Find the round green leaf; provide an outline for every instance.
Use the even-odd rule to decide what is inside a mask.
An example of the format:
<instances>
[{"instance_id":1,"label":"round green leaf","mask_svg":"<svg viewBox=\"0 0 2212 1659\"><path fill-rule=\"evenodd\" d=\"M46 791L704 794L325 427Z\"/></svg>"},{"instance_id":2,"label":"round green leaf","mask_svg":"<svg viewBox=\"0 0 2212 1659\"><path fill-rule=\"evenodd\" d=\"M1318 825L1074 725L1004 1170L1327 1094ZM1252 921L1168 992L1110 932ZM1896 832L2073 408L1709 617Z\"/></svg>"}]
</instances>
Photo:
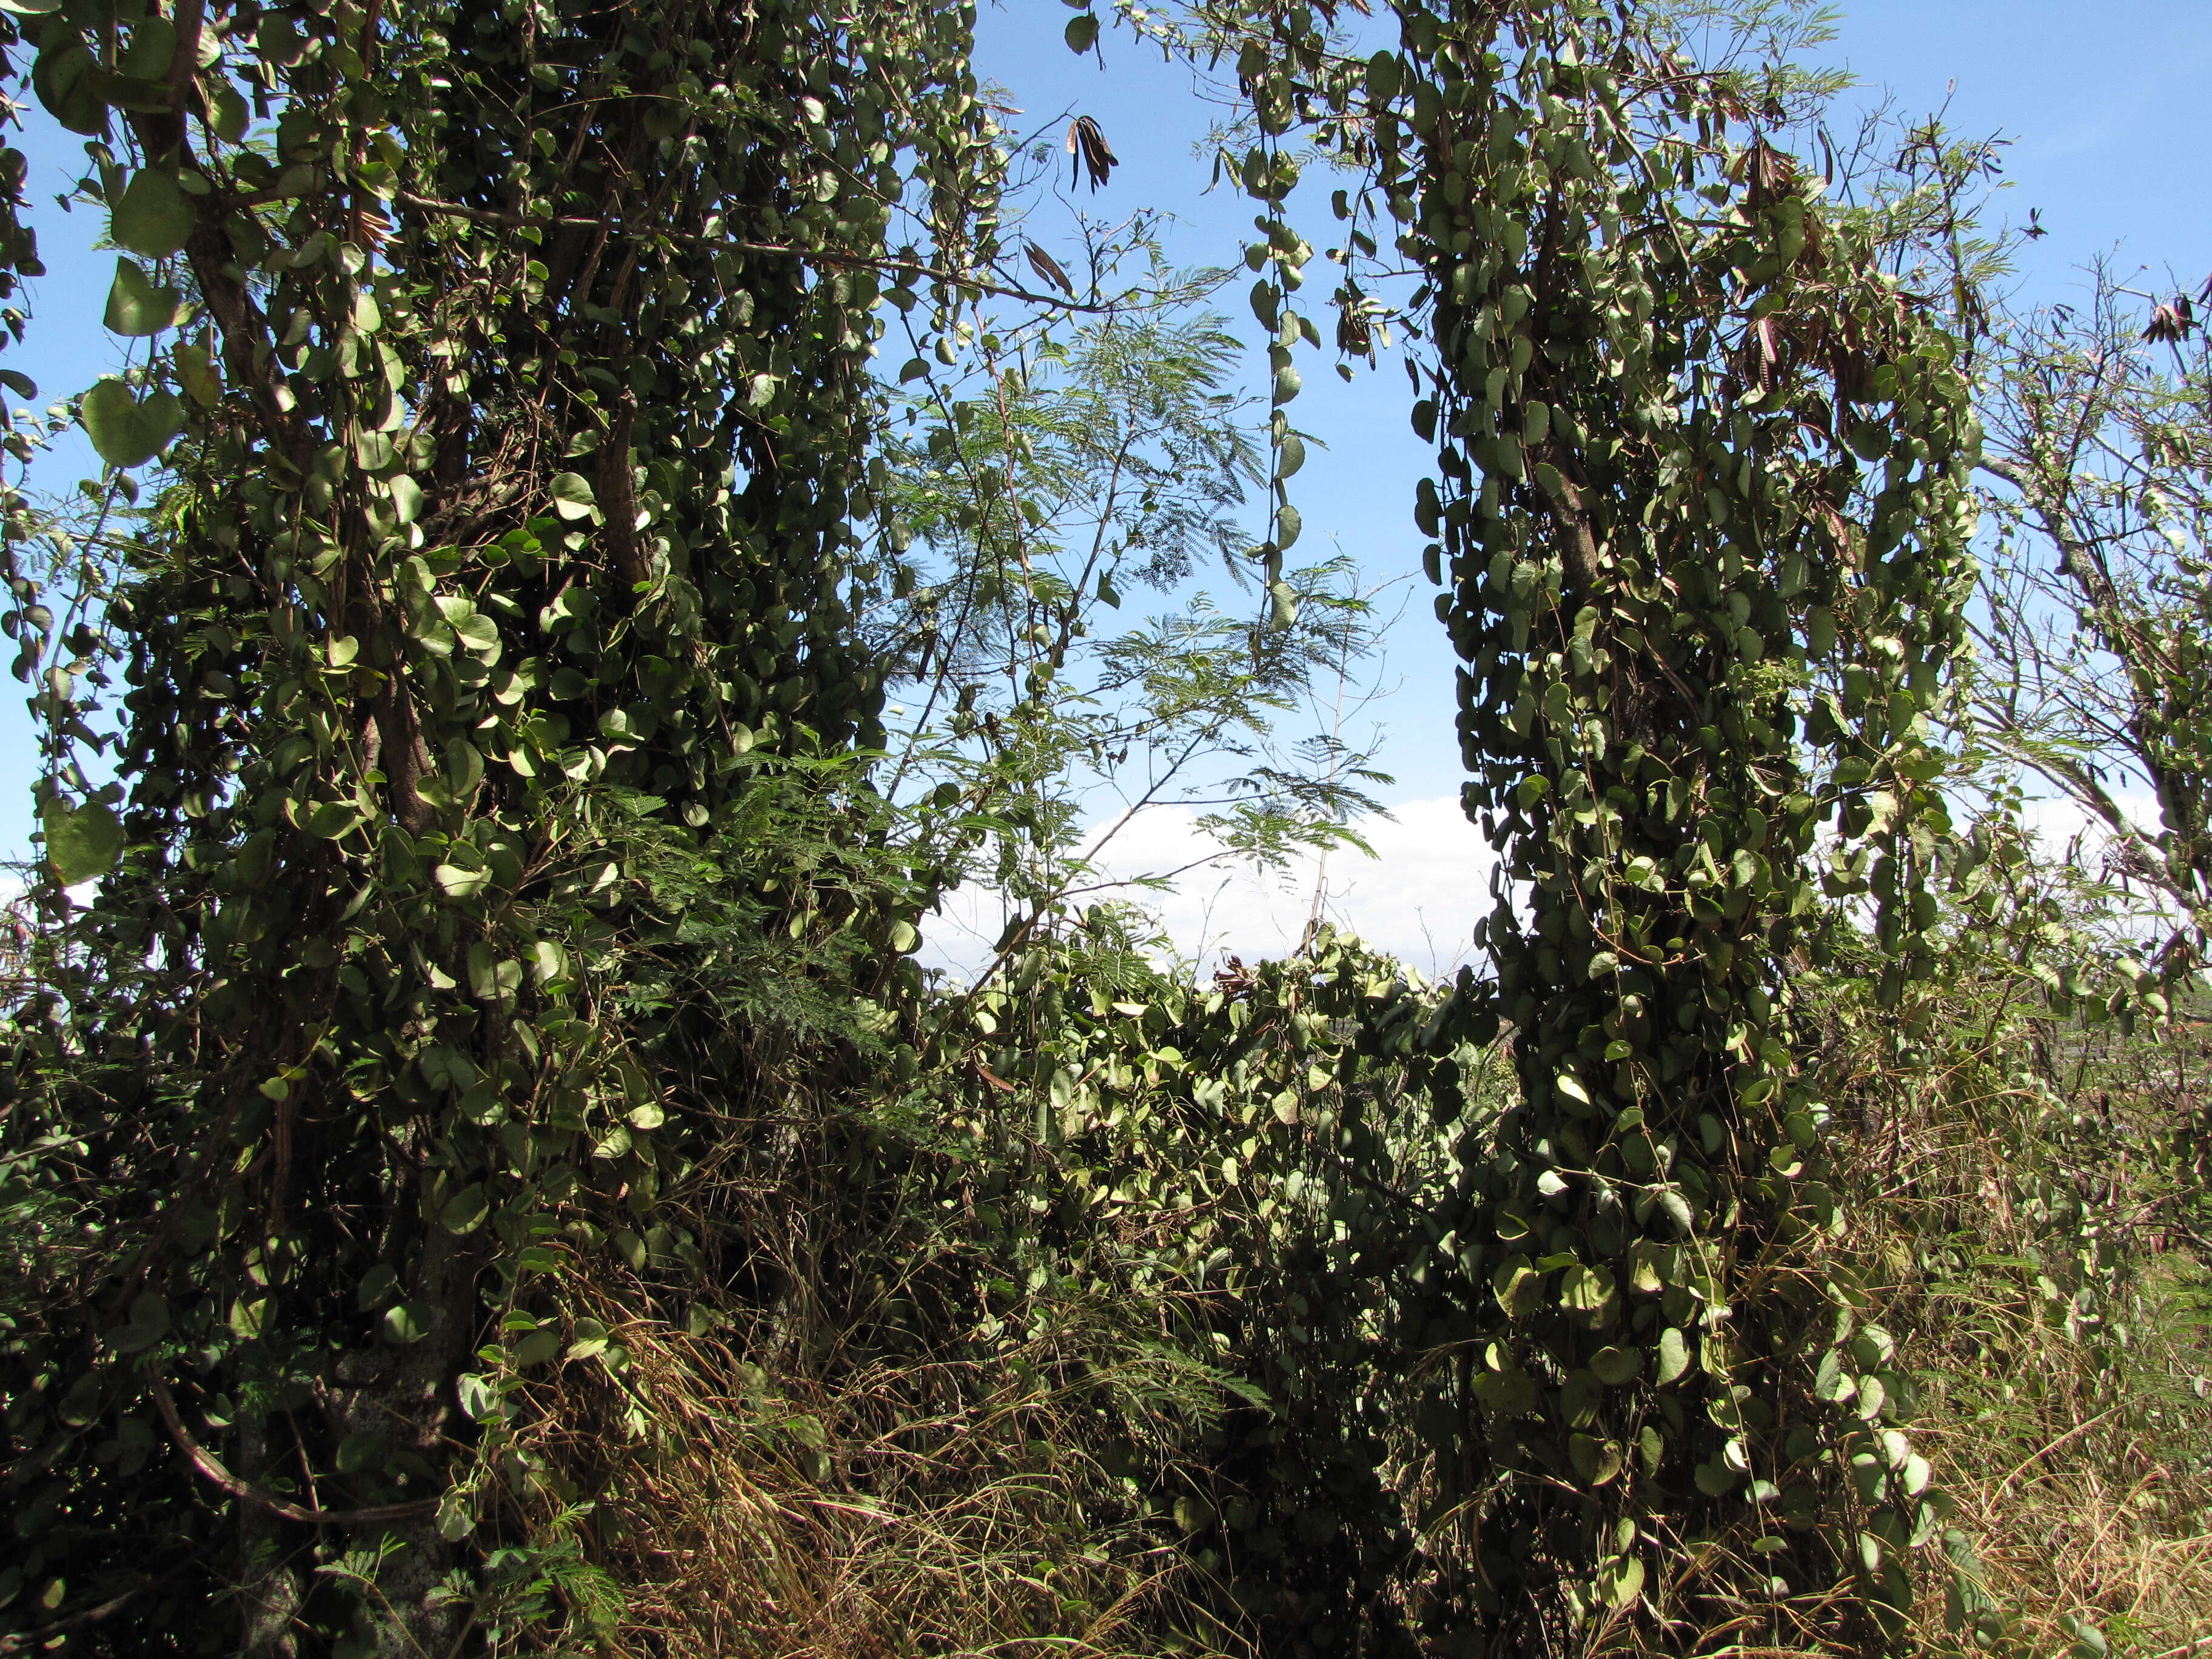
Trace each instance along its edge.
<instances>
[{"instance_id":1,"label":"round green leaf","mask_svg":"<svg viewBox=\"0 0 2212 1659\"><path fill-rule=\"evenodd\" d=\"M48 805L42 817L48 865L59 884L70 887L106 875L117 865L125 844L125 832L118 817L108 806L95 802L73 806L58 800Z\"/></svg>"},{"instance_id":2,"label":"round green leaf","mask_svg":"<svg viewBox=\"0 0 2212 1659\"><path fill-rule=\"evenodd\" d=\"M179 342L173 354L178 380L192 399L204 407L213 407L222 398L222 380L211 353L205 346Z\"/></svg>"},{"instance_id":3,"label":"round green leaf","mask_svg":"<svg viewBox=\"0 0 2212 1659\"><path fill-rule=\"evenodd\" d=\"M362 821L362 815L355 805L349 802L326 802L319 805L305 817L303 826L309 833L323 839L336 840L348 833Z\"/></svg>"},{"instance_id":4,"label":"round green leaf","mask_svg":"<svg viewBox=\"0 0 2212 1659\"><path fill-rule=\"evenodd\" d=\"M465 1188L447 1202L441 1215L442 1224L449 1232L465 1235L481 1225L489 1214L489 1199L483 1183L475 1183Z\"/></svg>"},{"instance_id":5,"label":"round green leaf","mask_svg":"<svg viewBox=\"0 0 2212 1659\"><path fill-rule=\"evenodd\" d=\"M1597 1582L1598 1592L1608 1607L1618 1609L1631 1606L1640 1597L1646 1571L1639 1557L1631 1554L1609 1559L1601 1570Z\"/></svg>"},{"instance_id":6,"label":"round green leaf","mask_svg":"<svg viewBox=\"0 0 2212 1659\"><path fill-rule=\"evenodd\" d=\"M242 140L250 123L250 109L244 96L225 77L213 95L212 123L217 136L228 143L236 143Z\"/></svg>"},{"instance_id":7,"label":"round green leaf","mask_svg":"<svg viewBox=\"0 0 2212 1659\"><path fill-rule=\"evenodd\" d=\"M1638 1349L1608 1346L1598 1351L1590 1359L1590 1369L1602 1382L1610 1386L1621 1386L1633 1379L1641 1370L1641 1352Z\"/></svg>"},{"instance_id":8,"label":"round green leaf","mask_svg":"<svg viewBox=\"0 0 2212 1659\"><path fill-rule=\"evenodd\" d=\"M1401 63L1395 54L1388 51L1378 51L1367 64L1365 76L1366 89L1371 98L1385 101L1395 98L1401 85Z\"/></svg>"},{"instance_id":9,"label":"round green leaf","mask_svg":"<svg viewBox=\"0 0 2212 1659\"><path fill-rule=\"evenodd\" d=\"M163 258L183 249L196 222L193 207L173 174L160 167L146 167L134 173L110 216L112 240L129 251L149 258Z\"/></svg>"},{"instance_id":10,"label":"round green leaf","mask_svg":"<svg viewBox=\"0 0 2212 1659\"><path fill-rule=\"evenodd\" d=\"M473 897L490 884L491 877L489 870L471 870L448 863L442 863L434 867L433 876L440 888L449 898L458 901Z\"/></svg>"},{"instance_id":11,"label":"round green leaf","mask_svg":"<svg viewBox=\"0 0 2212 1659\"><path fill-rule=\"evenodd\" d=\"M164 389L155 391L142 400L134 398L128 386L117 379L103 380L84 394L80 416L93 446L106 463L120 467L135 467L151 460L182 429L182 406L173 394Z\"/></svg>"},{"instance_id":12,"label":"round green leaf","mask_svg":"<svg viewBox=\"0 0 2212 1659\"><path fill-rule=\"evenodd\" d=\"M176 25L168 18L156 13L143 16L132 26L128 44L121 56L120 68L122 78L151 82L167 75L173 59L177 39Z\"/></svg>"},{"instance_id":13,"label":"round green leaf","mask_svg":"<svg viewBox=\"0 0 2212 1659\"><path fill-rule=\"evenodd\" d=\"M469 1536L474 1528L475 1522L468 1509L465 1496L460 1492L450 1490L440 1502L434 1524L440 1537L448 1542L458 1542Z\"/></svg>"},{"instance_id":14,"label":"round green leaf","mask_svg":"<svg viewBox=\"0 0 2212 1659\"><path fill-rule=\"evenodd\" d=\"M580 475L573 472L563 472L554 475L549 489L556 512L562 519L573 520L589 517L595 509L595 496L590 483Z\"/></svg>"},{"instance_id":15,"label":"round green leaf","mask_svg":"<svg viewBox=\"0 0 2212 1659\"><path fill-rule=\"evenodd\" d=\"M1739 1475L1720 1458L1717 1457L1696 1464L1692 1472L1693 1481L1698 1490L1709 1497L1723 1497L1734 1489L1738 1483Z\"/></svg>"},{"instance_id":16,"label":"round green leaf","mask_svg":"<svg viewBox=\"0 0 2212 1659\"><path fill-rule=\"evenodd\" d=\"M33 65L33 86L41 102L59 124L70 131L88 136L102 136L107 129L106 104L97 89L100 71L84 45L72 38L64 46L41 52Z\"/></svg>"}]
</instances>

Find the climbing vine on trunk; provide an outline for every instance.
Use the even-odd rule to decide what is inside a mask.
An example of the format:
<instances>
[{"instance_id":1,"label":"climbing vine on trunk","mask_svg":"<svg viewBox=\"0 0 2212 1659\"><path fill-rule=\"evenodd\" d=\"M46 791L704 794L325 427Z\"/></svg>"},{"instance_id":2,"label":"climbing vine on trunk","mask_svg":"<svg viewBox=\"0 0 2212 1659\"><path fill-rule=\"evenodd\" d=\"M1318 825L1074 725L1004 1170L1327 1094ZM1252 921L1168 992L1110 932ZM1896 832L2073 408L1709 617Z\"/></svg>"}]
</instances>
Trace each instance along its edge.
<instances>
[{"instance_id":1,"label":"climbing vine on trunk","mask_svg":"<svg viewBox=\"0 0 2212 1659\"><path fill-rule=\"evenodd\" d=\"M1261 1632L1354 1628L1440 1528L1470 1539L1400 1626L1536 1643L1874 1640L1911 1593L1904 1563L1945 1513L1903 1428L1915 1393L1828 1239L1838 1231L1819 1097L1790 981L1838 927L1874 932L1890 999L1926 966L1942 813L1930 734L1960 646L1974 434L1955 344L1726 78L1680 59L1632 8L1393 0L1395 45L1353 52L1328 5L1208 0L1165 30L1235 62L1257 135L1236 172L1263 210L1252 306L1272 340L1267 635L1296 622L1298 348L1322 337L1298 300L1316 254L1288 216L1308 141L1346 170L1335 343L1373 356L1386 242L1418 273L1415 427L1439 456L1414 511L1458 653L1468 804L1504 855L1485 939L1497 973L1432 1001L1325 943L1311 980L1231 973L1192 1018L1085 988L1092 1018L986 1046L1049 955L1010 937L1013 978L914 1021L915 924L939 872L898 856L870 785L885 669L856 642L847 566L866 521L906 545L871 454L880 398L865 368L888 306L949 362L986 289L1042 302L997 273L1001 152L968 70L969 10L888 0L849 8L323 0L292 8L71 0L0 39L52 117L84 137L118 255L106 319L135 356L79 404L123 537L64 631L16 559L15 629L47 730L40 987L15 1018L8 1130L69 1248L5 1341L12 1513L54 1633L98 1625L114 1651L167 1651L220 1589L240 1652L449 1653L501 1606L500 1572L570 1550L590 1499L522 1433L537 1366L624 1352L560 1299L577 1263L618 1259L649 1320L706 1334L705 1280L773 1302L769 1267L685 1224L711 1167L780 1091L880 1083L1005 1140L1012 1094L1043 1146L1097 1133L1088 1101L1183 1071L1182 1041L1237 1073L1194 1086L1175 1127L1237 1121L1171 1193L1250 1188L1267 1224L1326 1167L1329 1204L1288 1271L1232 1226L1192 1273L1297 1292L1263 1317L1194 1304L1210 1344L1266 1370L1206 1480L1179 1468L1176 1520ZM1372 1464L1386 1438L1336 1406L1350 1357L1415 1356L1419 1385L1359 1397L1419 1400L1435 1503L1413 1524ZM1478 1048L1510 1027L1519 1101L1453 1132ZM1313 1310L1323 1270L1360 1282L1343 1309ZM134 471L161 459L160 491L131 520ZM579 1570L565 1603L581 1632L598 1594ZM1079 306L1066 271L1032 246L1029 267ZM1097 125L1075 130L1097 179L1113 163ZM82 752L113 731L112 781Z\"/></svg>"},{"instance_id":2,"label":"climbing vine on trunk","mask_svg":"<svg viewBox=\"0 0 2212 1659\"><path fill-rule=\"evenodd\" d=\"M384 0L276 6L75 0L21 23L9 64L87 148L117 252L107 325L131 345L131 368L85 392L81 418L120 497L132 468L166 457L164 488L85 625L45 665L35 613L18 617L54 741L40 795L52 879L103 882L46 963L50 989L20 1024L18 1131L47 1148L57 1193L98 1195L100 1243L8 1347L17 1534L58 1629L81 1617L135 1652L167 1651L208 1617L234 1617L234 1650L289 1653L310 1632L351 1653L451 1652L532 1468L502 1449L525 1369L561 1346L553 1276L591 1251L674 1269L698 1253L659 1208L701 1156L695 1106L726 1109L811 1033L827 1066L867 1034L838 1010L896 980L921 896L867 848L870 804L850 757L880 741L878 676L848 644L842 573L873 501L865 467L878 399L865 368L885 299L947 326L984 279L997 155L967 71L969 10L890 0L833 14L806 4L572 4ZM76 763L111 672L125 684L109 783ZM702 1001L700 966L737 953L750 1004Z\"/></svg>"},{"instance_id":3,"label":"climbing vine on trunk","mask_svg":"<svg viewBox=\"0 0 2212 1659\"><path fill-rule=\"evenodd\" d=\"M1976 435L1956 342L1882 264L1887 253L1769 134L1735 81L1693 69L1627 8L1396 2L1396 49L1354 52L1326 4L1205 8L1208 47L1235 60L1258 133L1240 171L1264 214L1253 309L1277 337L1279 404L1297 395L1293 349L1321 331L1295 307L1314 251L1287 216L1302 137L1357 177L1337 198L1339 348L1370 356L1376 306L1361 282L1389 233L1423 283L1407 314L1423 332L1414 424L1439 455L1415 513L1457 653L1467 806L1502 854L1496 907L1480 927L1497 977L1464 984L1460 1028L1478 1038L1510 1028L1523 1097L1468 1161L1459 1265L1479 1273L1457 1492L1481 1510L1483 1573L1461 1590L1501 1635L1649 1620L1667 1641L1711 1641L1719 1605L1790 1638L1855 1642L1853 1607L1889 1629L1912 1595L1904 1564L1946 1512L1902 1428L1915 1394L1825 1239L1839 1230L1808 1035L1792 1018L1791 979L1833 927L1869 926L1881 945L1886 1000L1929 968L1930 872L1945 823L1929 724L1960 659Z\"/></svg>"}]
</instances>

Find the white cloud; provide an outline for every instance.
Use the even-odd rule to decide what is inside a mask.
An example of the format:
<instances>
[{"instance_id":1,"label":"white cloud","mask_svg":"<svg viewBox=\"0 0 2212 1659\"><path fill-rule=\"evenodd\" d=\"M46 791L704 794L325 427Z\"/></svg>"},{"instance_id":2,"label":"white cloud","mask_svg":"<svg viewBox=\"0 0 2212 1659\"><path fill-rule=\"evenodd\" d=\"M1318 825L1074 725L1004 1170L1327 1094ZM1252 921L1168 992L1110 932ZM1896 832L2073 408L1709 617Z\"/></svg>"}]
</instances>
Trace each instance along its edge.
<instances>
[{"instance_id":1,"label":"white cloud","mask_svg":"<svg viewBox=\"0 0 2212 1659\"><path fill-rule=\"evenodd\" d=\"M1323 861L1307 855L1279 871L1261 872L1224 857L1186 871L1164 894L1127 887L1115 894L1151 909L1179 954L1208 969L1231 953L1251 961L1289 955L1303 937L1322 885L1322 917L1434 979L1476 957L1471 930L1492 908L1489 880L1496 859L1453 795L1402 802L1387 815L1364 816L1353 826L1375 855L1342 848ZM1138 817L1118 836L1099 860L1103 878L1121 880L1180 868L1222 850L1200 830L1189 809L1162 806ZM922 963L964 978L988 962L1008 917L996 894L972 886L949 896L940 915L925 919ZM2110 836L2104 824L2069 799L2046 796L2025 802L2022 820L2046 859L2075 855L2092 876L2100 873ZM2136 824L2154 836L2160 826L2156 799L2145 791L2116 792L2118 802Z\"/></svg>"},{"instance_id":2,"label":"white cloud","mask_svg":"<svg viewBox=\"0 0 2212 1659\"><path fill-rule=\"evenodd\" d=\"M2103 820L2069 797L2054 796L2026 800L2021 813L2022 826L2036 839L2039 852L2053 858L2063 857L2078 841L2082 861L2094 871L2113 835ZM2164 828L2156 796L2146 790L2117 789L2112 792L2114 801L2134 827L2154 839Z\"/></svg>"},{"instance_id":3,"label":"white cloud","mask_svg":"<svg viewBox=\"0 0 2212 1659\"><path fill-rule=\"evenodd\" d=\"M1179 953L1207 967L1231 953L1252 960L1284 957L1297 948L1321 890L1322 917L1432 977L1449 972L1473 955L1472 928L1492 908L1488 882L1494 859L1477 829L1465 819L1455 795L1404 802L1389 814L1364 816L1352 825L1375 856L1343 848L1322 860L1308 854L1279 871L1257 872L1225 857L1185 872L1166 894L1126 888L1120 893L1153 911ZM1176 869L1221 852L1187 808L1161 807L1139 817L1115 837L1098 860L1103 876L1121 880ZM969 974L988 961L1007 917L995 895L972 887L949 896L941 915L927 920L921 957L926 965Z\"/></svg>"}]
</instances>

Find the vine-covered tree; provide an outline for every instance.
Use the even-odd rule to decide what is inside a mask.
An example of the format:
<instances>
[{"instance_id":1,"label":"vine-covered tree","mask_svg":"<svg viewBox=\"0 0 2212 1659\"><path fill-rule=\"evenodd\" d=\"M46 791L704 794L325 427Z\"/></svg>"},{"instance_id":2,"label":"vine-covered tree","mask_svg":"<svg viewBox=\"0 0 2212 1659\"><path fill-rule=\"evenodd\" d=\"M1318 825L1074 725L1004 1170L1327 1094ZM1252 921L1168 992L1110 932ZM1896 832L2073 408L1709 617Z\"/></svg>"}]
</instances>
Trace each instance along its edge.
<instances>
[{"instance_id":1,"label":"vine-covered tree","mask_svg":"<svg viewBox=\"0 0 2212 1659\"><path fill-rule=\"evenodd\" d=\"M8 1510L39 1609L3 1638L137 1653L435 1655L615 1643L635 1592L668 1651L937 1650L983 1605L1026 1639L1389 1652L1901 1644L1911 1558L1948 1514L1905 1425L1917 1393L1853 1271L1802 975L1868 925L1878 1007L1929 975L1947 826L1936 739L1962 650L1976 432L1958 340L1885 266L1894 226L1828 204L1780 131L1791 85L1692 62L1669 10L1572 0L1208 0L1125 21L1196 64L1234 64L1240 111L1225 168L1261 208L1250 305L1269 339L1264 443L1242 429L1217 326L1013 242L1010 154L969 69L973 8L923 3L66 0L0 20L9 69L87 149L118 258L106 321L132 356L75 406L106 469L91 518L57 522L9 501L12 624L43 726L41 931L9 1011ZM1084 907L1077 782L1125 781L1137 805L1195 781L1229 837L1262 858L1339 838L1361 774L1332 742L1285 762L1268 726L1365 639L1334 571L1297 568L1299 354L1324 338L1292 195L1317 167L1337 172L1334 345L1371 360L1391 314L1413 338L1411 421L1438 460L1410 512L1456 651L1468 806L1502 854L1482 975L1432 992L1326 933L1299 963L1171 983L1125 911ZM912 960L927 908L980 874L1014 906L984 977L944 995ZM1201 609L1091 641L1124 592L1172 589L1212 555L1252 568L1266 599L1249 623ZM898 1531L926 1469L966 1485L913 1528L958 1565L896 1577L839 1528ZM0 256L33 270L17 156ZM1069 135L1096 182L1115 164L1095 120ZM1079 4L1066 40L1090 51L1107 21ZM870 359L910 333L896 392Z\"/></svg>"},{"instance_id":2,"label":"vine-covered tree","mask_svg":"<svg viewBox=\"0 0 2212 1659\"><path fill-rule=\"evenodd\" d=\"M1468 805L1502 853L1497 906L1484 926L1496 980L1464 982L1461 1031L1512 1030L1522 1101L1468 1162L1450 1224L1476 1287L1454 1330L1469 1347L1447 1486L1480 1530L1480 1570L1451 1589L1496 1636L1527 1646L1646 1619L1665 1643L1710 1640L1711 1607L1755 1597L1778 1638L1877 1642L1912 1596L1904 1558L1938 1527L1928 1463L1901 1431L1911 1396L1845 1273L1824 1265L1820 1243L1839 1224L1810 1034L1793 1017L1791 978L1847 894L1871 901L1887 998L1930 967L1929 873L1945 816L1929 725L1957 664L1972 576L1973 420L1956 342L1886 273L1868 227L1832 210L1767 127L1785 112L1775 89L1686 65L1656 19L1600 5L1399 2L1395 49L1352 53L1328 6L1206 6L1214 49L1233 57L1255 128L1241 179L1263 208L1253 309L1277 337L1278 402L1297 395L1293 349L1318 331L1295 300L1314 253L1288 216L1304 134L1354 178L1337 196L1339 344L1363 349L1382 243L1419 269L1413 313L1425 337L1413 421L1440 460L1416 507L1458 653Z\"/></svg>"},{"instance_id":3,"label":"vine-covered tree","mask_svg":"<svg viewBox=\"0 0 2212 1659\"><path fill-rule=\"evenodd\" d=\"M131 469L166 455L168 482L45 682L56 765L40 786L47 864L57 883L105 878L18 1032L58 1084L19 1106L10 1131L67 1140L58 1182L101 1239L11 1345L15 1528L58 1628L95 1623L117 1651L198 1646L197 1607L230 1586L228 1649L274 1655L319 1629L348 1651L447 1653L467 1624L466 1543L502 1481L501 1390L543 1345L541 1283L574 1251L627 1250L641 1264L696 1252L655 1206L688 1177L683 1099L741 1099L773 1057L720 1036L744 1012L685 994L702 961L738 949L746 971L721 978L756 1009L895 977L915 908L902 872L868 857L868 793L851 757L880 741L881 670L854 648L842 581L870 490L872 318L886 292L947 321L989 262L995 149L969 74L964 11L896 2L834 15L802 5L111 5L97 0L23 19L9 60L59 124L87 137L118 254L107 325L133 343L130 368L86 392L80 416L123 495ZM70 758L106 672L122 678L114 782L97 784Z\"/></svg>"}]
</instances>

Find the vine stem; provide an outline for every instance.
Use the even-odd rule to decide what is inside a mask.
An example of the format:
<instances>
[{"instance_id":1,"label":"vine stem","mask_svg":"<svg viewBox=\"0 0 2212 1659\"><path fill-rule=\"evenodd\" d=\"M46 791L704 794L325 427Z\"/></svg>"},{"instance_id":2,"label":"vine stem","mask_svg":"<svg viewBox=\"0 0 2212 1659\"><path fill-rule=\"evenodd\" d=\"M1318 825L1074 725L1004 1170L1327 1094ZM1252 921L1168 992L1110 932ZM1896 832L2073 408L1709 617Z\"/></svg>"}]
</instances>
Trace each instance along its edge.
<instances>
[{"instance_id":1,"label":"vine stem","mask_svg":"<svg viewBox=\"0 0 2212 1659\"><path fill-rule=\"evenodd\" d=\"M831 264L896 271L970 289L987 295L1014 299L1071 313L1110 315L1118 313L1121 301L1093 302L977 280L974 276L945 271L917 261L848 254L786 243L771 243L662 229L650 233L671 240L763 254L795 256ZM610 220L587 216L559 216L533 220L521 214L483 209L402 191L394 198L404 208L509 229L533 224L622 232L629 228Z\"/></svg>"},{"instance_id":2,"label":"vine stem","mask_svg":"<svg viewBox=\"0 0 2212 1659\"><path fill-rule=\"evenodd\" d=\"M2001 1496L2019 1476L2033 1465L2050 1455L2059 1448L2116 1414L2122 1407L2116 1406L2077 1425L2022 1461L1999 1483L1997 1490Z\"/></svg>"},{"instance_id":3,"label":"vine stem","mask_svg":"<svg viewBox=\"0 0 2212 1659\"><path fill-rule=\"evenodd\" d=\"M68 1632L103 1623L115 1617L137 1599L165 1581L148 1577L102 1602L78 1613L26 1631L0 1636L0 1656L27 1653L48 1646L57 1637L64 1637Z\"/></svg>"},{"instance_id":4,"label":"vine stem","mask_svg":"<svg viewBox=\"0 0 2212 1659\"><path fill-rule=\"evenodd\" d=\"M198 1472L211 1484L233 1497L298 1523L319 1526L362 1526L413 1518L435 1510L436 1500L427 1499L347 1510L312 1509L295 1504L234 1474L217 1457L201 1444L184 1425L165 1379L156 1369L144 1373L145 1385L174 1443Z\"/></svg>"}]
</instances>

